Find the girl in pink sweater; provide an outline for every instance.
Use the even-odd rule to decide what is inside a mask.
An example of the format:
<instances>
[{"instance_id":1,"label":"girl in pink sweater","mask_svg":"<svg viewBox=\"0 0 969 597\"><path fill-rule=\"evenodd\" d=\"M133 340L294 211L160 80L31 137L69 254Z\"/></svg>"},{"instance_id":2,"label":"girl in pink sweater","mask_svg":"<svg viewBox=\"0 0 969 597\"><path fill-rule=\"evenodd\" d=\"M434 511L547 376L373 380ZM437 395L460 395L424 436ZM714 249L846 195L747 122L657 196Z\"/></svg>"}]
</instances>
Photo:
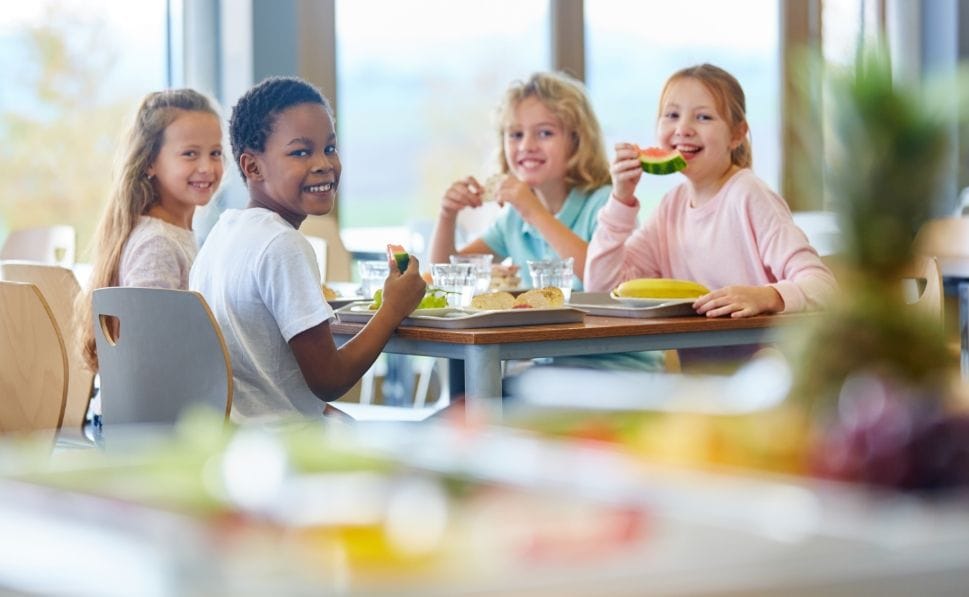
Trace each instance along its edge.
<instances>
[{"instance_id":1,"label":"girl in pink sweater","mask_svg":"<svg viewBox=\"0 0 969 597\"><path fill-rule=\"evenodd\" d=\"M836 289L835 279L794 221L786 202L753 173L743 90L733 76L718 67L704 64L680 70L668 79L661 95L657 125L658 144L665 149L678 149L688 163L683 172L687 180L669 192L642 228L635 230L639 203L633 192L643 173L638 158L639 148L633 143L618 143L611 169L613 194L598 215L599 222L589 246L585 272L586 290L608 291L627 279L646 277L694 280L714 290L694 301L696 311L709 317L744 317L765 313L796 312L824 305Z\"/></svg>"}]
</instances>

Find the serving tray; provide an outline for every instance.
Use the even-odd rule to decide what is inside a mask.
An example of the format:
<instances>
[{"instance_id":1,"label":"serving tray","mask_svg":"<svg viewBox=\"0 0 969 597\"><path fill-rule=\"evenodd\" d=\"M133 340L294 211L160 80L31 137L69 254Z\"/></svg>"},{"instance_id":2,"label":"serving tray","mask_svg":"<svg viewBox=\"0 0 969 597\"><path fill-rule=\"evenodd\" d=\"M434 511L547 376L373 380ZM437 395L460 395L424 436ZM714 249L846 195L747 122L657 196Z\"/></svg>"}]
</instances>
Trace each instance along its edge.
<instances>
[{"instance_id":1,"label":"serving tray","mask_svg":"<svg viewBox=\"0 0 969 597\"><path fill-rule=\"evenodd\" d=\"M441 309L419 309L403 320L402 325L451 329L464 329L582 322L584 318L584 311L570 307L547 309L477 310L450 307ZM335 314L341 322L352 323L367 323L375 312L368 308L369 302L364 301L351 304L336 310Z\"/></svg>"},{"instance_id":2,"label":"serving tray","mask_svg":"<svg viewBox=\"0 0 969 597\"><path fill-rule=\"evenodd\" d=\"M691 306L695 299L671 299L663 301L652 300L643 302L641 306L626 304L615 299L609 293L601 292L573 292L568 306L584 311L587 314L613 317L644 318L673 317L679 316L698 315Z\"/></svg>"}]
</instances>

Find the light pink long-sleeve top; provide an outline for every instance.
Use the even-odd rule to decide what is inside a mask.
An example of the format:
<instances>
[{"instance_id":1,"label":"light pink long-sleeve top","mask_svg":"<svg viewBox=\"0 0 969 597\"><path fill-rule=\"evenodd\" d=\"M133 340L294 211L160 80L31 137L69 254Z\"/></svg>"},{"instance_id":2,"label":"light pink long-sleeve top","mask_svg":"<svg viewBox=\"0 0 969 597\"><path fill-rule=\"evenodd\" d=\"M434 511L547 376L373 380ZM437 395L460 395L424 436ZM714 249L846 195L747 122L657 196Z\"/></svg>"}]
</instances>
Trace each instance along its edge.
<instances>
[{"instance_id":1,"label":"light pink long-sleeve top","mask_svg":"<svg viewBox=\"0 0 969 597\"><path fill-rule=\"evenodd\" d=\"M639 204L630 207L611 197L599 214L599 222L588 249L585 273L585 288L591 291L608 291L627 279L651 277L673 278L697 281L712 290L731 285L770 285L776 289L784 301L784 312L796 312L820 307L827 303L838 287L833 275L823 263L803 232L794 222L788 205L749 169L742 169L732 176L712 199L696 208L690 206L687 183L681 184L667 194L655 211L640 229L634 231Z\"/></svg>"}]
</instances>

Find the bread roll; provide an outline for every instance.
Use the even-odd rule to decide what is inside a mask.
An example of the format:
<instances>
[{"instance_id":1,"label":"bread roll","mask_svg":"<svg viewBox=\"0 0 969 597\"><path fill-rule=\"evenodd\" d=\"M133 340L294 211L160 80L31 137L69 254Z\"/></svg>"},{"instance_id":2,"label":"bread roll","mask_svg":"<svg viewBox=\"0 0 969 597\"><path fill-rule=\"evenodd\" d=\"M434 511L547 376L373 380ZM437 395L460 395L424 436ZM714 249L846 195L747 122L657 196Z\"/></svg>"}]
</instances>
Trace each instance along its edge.
<instances>
[{"instance_id":1,"label":"bread roll","mask_svg":"<svg viewBox=\"0 0 969 597\"><path fill-rule=\"evenodd\" d=\"M513 303L512 308L536 308L541 309L562 307L565 303L564 295L560 289L556 287L548 287L544 288L530 290L518 296Z\"/></svg>"},{"instance_id":2,"label":"bread roll","mask_svg":"<svg viewBox=\"0 0 969 597\"><path fill-rule=\"evenodd\" d=\"M502 310L512 308L515 298L508 292L501 291L477 295L472 298L471 306L473 309L486 310Z\"/></svg>"}]
</instances>

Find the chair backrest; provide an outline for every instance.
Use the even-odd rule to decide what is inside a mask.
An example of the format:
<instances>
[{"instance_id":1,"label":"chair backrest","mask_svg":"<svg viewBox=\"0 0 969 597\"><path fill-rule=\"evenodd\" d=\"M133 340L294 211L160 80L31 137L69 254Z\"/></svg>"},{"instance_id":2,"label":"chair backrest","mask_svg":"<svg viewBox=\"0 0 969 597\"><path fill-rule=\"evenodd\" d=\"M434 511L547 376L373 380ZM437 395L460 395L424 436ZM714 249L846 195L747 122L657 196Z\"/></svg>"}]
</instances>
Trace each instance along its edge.
<instances>
[{"instance_id":1,"label":"chair backrest","mask_svg":"<svg viewBox=\"0 0 969 597\"><path fill-rule=\"evenodd\" d=\"M944 308L943 299L943 283L941 270L936 259L927 257L916 257L908 269L903 272L903 281L914 282L908 288L912 289L907 293L907 302L918 312L942 325Z\"/></svg>"},{"instance_id":2,"label":"chair backrest","mask_svg":"<svg viewBox=\"0 0 969 597\"><path fill-rule=\"evenodd\" d=\"M792 213L794 222L806 235L809 241L821 257L838 253L841 247L841 233L836 213L828 211L803 211Z\"/></svg>"},{"instance_id":3,"label":"chair backrest","mask_svg":"<svg viewBox=\"0 0 969 597\"><path fill-rule=\"evenodd\" d=\"M299 228L304 234L321 238L326 242L327 252L326 281L351 281L351 255L344 245L340 236L338 224L334 216L310 216L305 219Z\"/></svg>"},{"instance_id":4,"label":"chair backrest","mask_svg":"<svg viewBox=\"0 0 969 597\"><path fill-rule=\"evenodd\" d=\"M176 421L183 409L191 405L203 404L230 415L233 387L231 363L221 331L202 295L198 292L150 288L112 287L95 290L93 294L93 317L100 372L102 422L106 429L113 424L141 423L170 424Z\"/></svg>"},{"instance_id":5,"label":"chair backrest","mask_svg":"<svg viewBox=\"0 0 969 597\"><path fill-rule=\"evenodd\" d=\"M969 278L969 218L959 217L935 219L930 220L921 226L914 243L915 252L919 255L936 258L943 275L955 277Z\"/></svg>"},{"instance_id":6,"label":"chair backrest","mask_svg":"<svg viewBox=\"0 0 969 597\"><path fill-rule=\"evenodd\" d=\"M325 282L327 278L327 244L326 240L320 237L303 234L304 236L310 243L313 249L321 276L321 280Z\"/></svg>"},{"instance_id":7,"label":"chair backrest","mask_svg":"<svg viewBox=\"0 0 969 597\"><path fill-rule=\"evenodd\" d=\"M85 364L76 336L74 303L81 290L72 270L63 267L23 261L0 261L0 280L5 280L35 284L46 300L59 327L67 349L69 368L69 386L62 427L66 429L79 429L83 426L92 393L94 374Z\"/></svg>"},{"instance_id":8,"label":"chair backrest","mask_svg":"<svg viewBox=\"0 0 969 597\"><path fill-rule=\"evenodd\" d=\"M57 225L45 227L28 228L11 231L0 249L0 259L7 260L25 260L70 267L75 263L76 235L74 228L69 225Z\"/></svg>"},{"instance_id":9,"label":"chair backrest","mask_svg":"<svg viewBox=\"0 0 969 597\"><path fill-rule=\"evenodd\" d=\"M0 432L32 433L49 434L52 441L62 422L69 381L67 356L64 341L50 308L36 285L0 280Z\"/></svg>"}]
</instances>

